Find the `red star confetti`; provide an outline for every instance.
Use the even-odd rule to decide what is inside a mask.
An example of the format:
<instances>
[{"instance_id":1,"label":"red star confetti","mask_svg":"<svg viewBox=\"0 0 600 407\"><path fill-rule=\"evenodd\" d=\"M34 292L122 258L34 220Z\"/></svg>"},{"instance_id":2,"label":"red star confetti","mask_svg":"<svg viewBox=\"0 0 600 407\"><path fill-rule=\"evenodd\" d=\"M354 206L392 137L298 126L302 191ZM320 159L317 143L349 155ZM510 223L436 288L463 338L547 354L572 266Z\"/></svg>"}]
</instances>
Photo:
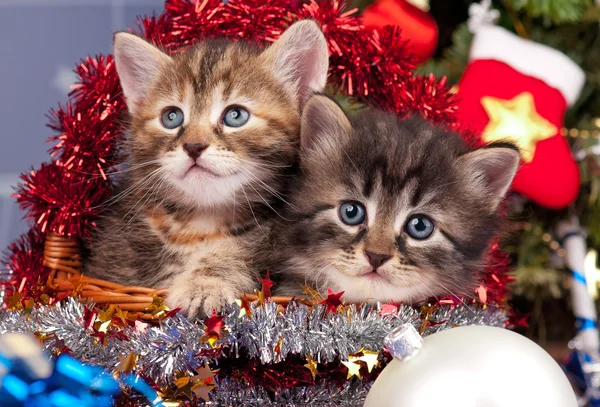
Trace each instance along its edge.
<instances>
[{"instance_id":1,"label":"red star confetti","mask_svg":"<svg viewBox=\"0 0 600 407\"><path fill-rule=\"evenodd\" d=\"M514 309L510 312L510 321L514 327L515 328L521 327L525 328L529 327L528 320L531 314L523 314Z\"/></svg>"},{"instance_id":2,"label":"red star confetti","mask_svg":"<svg viewBox=\"0 0 600 407\"><path fill-rule=\"evenodd\" d=\"M265 298L270 298L271 296L271 287L275 285L270 279L270 275L269 271L267 271L265 279L260 279L260 280L262 287L262 291Z\"/></svg>"},{"instance_id":3,"label":"red star confetti","mask_svg":"<svg viewBox=\"0 0 600 407\"><path fill-rule=\"evenodd\" d=\"M225 316L218 316L214 310L213 311L212 316L204 321L206 327L206 331L207 335L214 335L221 336L221 329L223 328L224 324L223 320Z\"/></svg>"},{"instance_id":4,"label":"red star confetti","mask_svg":"<svg viewBox=\"0 0 600 407\"><path fill-rule=\"evenodd\" d=\"M328 289L328 294L327 298L320 303L327 306L327 313L331 312L335 312L339 306L343 304L340 298L344 293L343 291L338 293L334 293L331 289Z\"/></svg>"},{"instance_id":5,"label":"red star confetti","mask_svg":"<svg viewBox=\"0 0 600 407\"><path fill-rule=\"evenodd\" d=\"M84 325L86 329L92 329L98 315L98 311L97 310L93 310L86 307L84 310Z\"/></svg>"}]
</instances>

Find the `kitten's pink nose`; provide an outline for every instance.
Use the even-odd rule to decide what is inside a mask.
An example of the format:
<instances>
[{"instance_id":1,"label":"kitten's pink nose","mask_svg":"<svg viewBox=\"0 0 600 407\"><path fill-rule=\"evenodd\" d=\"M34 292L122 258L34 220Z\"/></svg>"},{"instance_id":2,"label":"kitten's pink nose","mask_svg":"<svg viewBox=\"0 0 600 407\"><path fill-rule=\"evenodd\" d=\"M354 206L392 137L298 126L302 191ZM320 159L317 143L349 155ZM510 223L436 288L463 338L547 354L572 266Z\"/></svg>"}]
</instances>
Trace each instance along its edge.
<instances>
[{"instance_id":1,"label":"kitten's pink nose","mask_svg":"<svg viewBox=\"0 0 600 407\"><path fill-rule=\"evenodd\" d=\"M209 145L205 143L184 143L182 147L193 160L195 161L201 154Z\"/></svg>"},{"instance_id":2,"label":"kitten's pink nose","mask_svg":"<svg viewBox=\"0 0 600 407\"><path fill-rule=\"evenodd\" d=\"M374 269L378 268L386 262L392 257L391 255L375 253L367 250L365 250L365 254L368 258L369 262Z\"/></svg>"}]
</instances>

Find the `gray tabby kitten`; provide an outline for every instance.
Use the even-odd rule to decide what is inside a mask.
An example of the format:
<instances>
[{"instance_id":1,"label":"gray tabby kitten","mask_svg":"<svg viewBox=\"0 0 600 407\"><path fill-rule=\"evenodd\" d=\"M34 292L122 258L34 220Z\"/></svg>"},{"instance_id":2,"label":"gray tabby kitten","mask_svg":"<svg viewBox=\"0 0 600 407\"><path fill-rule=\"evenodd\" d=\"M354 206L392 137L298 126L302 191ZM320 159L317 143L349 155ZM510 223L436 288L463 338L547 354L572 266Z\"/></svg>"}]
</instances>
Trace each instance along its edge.
<instances>
[{"instance_id":1,"label":"gray tabby kitten","mask_svg":"<svg viewBox=\"0 0 600 407\"><path fill-rule=\"evenodd\" d=\"M280 191L285 188L286 173L297 161L301 107L312 92L325 86L328 67L328 52L325 39L318 25L311 21L301 21L291 26L274 44L263 50L245 43L210 40L201 42L182 53L170 56L133 34L120 33L115 36L115 60L130 116L127 150L130 165L109 214L102 220L98 238L92 245L92 255L85 267L86 274L125 284L168 289L167 305L181 308L190 317L211 311L233 301L243 292L252 292L258 281L259 267L253 263L255 247L266 233L265 219L277 205Z\"/></svg>"},{"instance_id":2,"label":"gray tabby kitten","mask_svg":"<svg viewBox=\"0 0 600 407\"><path fill-rule=\"evenodd\" d=\"M405 302L422 300L430 296L453 294L469 295L478 284L478 271L483 267L487 246L499 227L498 208L513 179L519 163L519 151L511 144L494 144L471 151L459 136L436 127L419 117L402 120L394 115L367 109L349 119L336 103L322 95L315 95L308 102L303 112L301 127L301 177L291 190L290 205L274 229L273 238L276 253L280 253L276 270L283 282L279 284L278 295L300 295L300 284L308 284L324 295L329 287L335 292L344 291L343 299L350 302L375 301Z\"/></svg>"}]
</instances>

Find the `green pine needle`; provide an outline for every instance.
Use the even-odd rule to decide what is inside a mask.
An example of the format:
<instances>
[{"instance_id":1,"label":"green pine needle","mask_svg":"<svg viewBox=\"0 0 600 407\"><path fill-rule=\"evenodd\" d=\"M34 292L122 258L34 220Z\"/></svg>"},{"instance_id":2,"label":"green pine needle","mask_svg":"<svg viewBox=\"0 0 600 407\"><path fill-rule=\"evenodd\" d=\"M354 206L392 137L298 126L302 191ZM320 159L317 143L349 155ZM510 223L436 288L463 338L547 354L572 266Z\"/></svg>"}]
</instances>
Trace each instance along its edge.
<instances>
[{"instance_id":1,"label":"green pine needle","mask_svg":"<svg viewBox=\"0 0 600 407\"><path fill-rule=\"evenodd\" d=\"M513 10L517 12L524 12L530 17L535 19L540 18L544 23L544 25L557 24L579 21L584 15L588 7L592 4L592 0L505 0L504 3Z\"/></svg>"}]
</instances>

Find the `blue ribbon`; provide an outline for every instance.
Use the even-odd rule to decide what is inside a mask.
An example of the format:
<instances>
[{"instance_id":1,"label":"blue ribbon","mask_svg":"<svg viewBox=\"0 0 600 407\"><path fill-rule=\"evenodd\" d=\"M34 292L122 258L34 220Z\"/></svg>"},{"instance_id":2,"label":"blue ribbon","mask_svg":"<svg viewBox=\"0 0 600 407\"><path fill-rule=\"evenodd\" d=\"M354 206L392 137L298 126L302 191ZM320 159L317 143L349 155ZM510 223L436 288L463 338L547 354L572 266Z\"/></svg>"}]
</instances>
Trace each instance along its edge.
<instances>
[{"instance_id":1,"label":"blue ribbon","mask_svg":"<svg viewBox=\"0 0 600 407\"><path fill-rule=\"evenodd\" d=\"M164 407L163 401L156 391L138 376L131 374L125 377L123 381L126 384L137 391L142 394L151 402L154 407Z\"/></svg>"},{"instance_id":2,"label":"blue ribbon","mask_svg":"<svg viewBox=\"0 0 600 407\"><path fill-rule=\"evenodd\" d=\"M7 374L3 379L1 383L2 387L0 395L0 400L8 399L9 400L13 400L17 402L22 402L26 400L29 394L28 384L19 378L11 374ZM3 392L7 396L3 398Z\"/></svg>"},{"instance_id":3,"label":"blue ribbon","mask_svg":"<svg viewBox=\"0 0 600 407\"><path fill-rule=\"evenodd\" d=\"M597 326L596 321L592 319L588 318L577 317L576 320L576 325L577 329L582 331L584 330L595 329Z\"/></svg>"},{"instance_id":4,"label":"blue ribbon","mask_svg":"<svg viewBox=\"0 0 600 407\"><path fill-rule=\"evenodd\" d=\"M585 286L587 286L587 282L585 276L580 272L576 270L572 270L573 277L575 281L584 285Z\"/></svg>"},{"instance_id":5,"label":"blue ribbon","mask_svg":"<svg viewBox=\"0 0 600 407\"><path fill-rule=\"evenodd\" d=\"M23 357L2 355L2 350L0 346L0 367L4 367L5 375L0 369L0 407L114 407L115 397L121 393L122 387L127 386L140 393L147 398L154 407L164 407L163 401L156 391L138 376L131 374L120 377L121 384L107 372L98 367L83 364L75 359L66 355L60 356L54 365L51 376L46 378L35 377L24 368L37 360L46 362L46 357L40 348L39 354L33 356L27 355L26 364ZM34 340L25 335L24 340Z\"/></svg>"},{"instance_id":6,"label":"blue ribbon","mask_svg":"<svg viewBox=\"0 0 600 407\"><path fill-rule=\"evenodd\" d=\"M588 354L580 350L574 350L566 361L563 367L573 384L581 393L586 401L586 406L593 407L600 407L600 394L595 391L587 391L594 388L594 385L591 372L598 370L598 361L593 358Z\"/></svg>"}]
</instances>

